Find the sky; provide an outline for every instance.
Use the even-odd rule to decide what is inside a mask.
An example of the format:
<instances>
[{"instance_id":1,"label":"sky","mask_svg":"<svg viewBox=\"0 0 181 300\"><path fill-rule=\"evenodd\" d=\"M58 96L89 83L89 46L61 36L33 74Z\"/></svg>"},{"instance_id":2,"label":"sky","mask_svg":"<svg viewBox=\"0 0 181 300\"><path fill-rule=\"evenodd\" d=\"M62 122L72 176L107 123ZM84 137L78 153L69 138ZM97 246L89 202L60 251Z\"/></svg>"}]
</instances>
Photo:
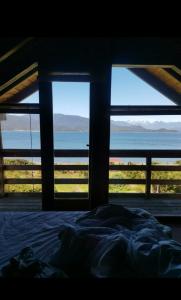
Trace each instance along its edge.
<instances>
[{"instance_id":1,"label":"sky","mask_svg":"<svg viewBox=\"0 0 181 300\"><path fill-rule=\"evenodd\" d=\"M114 105L175 105L173 102L157 91L126 68L114 67L112 69L111 98L111 104ZM73 115L77 115L85 117L89 117L89 93L90 87L88 83L53 82L52 86L53 90L53 109L54 113L59 113ZM158 121L180 121L180 116L127 116L123 117L115 116L111 118L112 120L127 121L127 120L134 121L147 121L151 122ZM38 92L26 98L24 102L32 103L38 101Z\"/></svg>"}]
</instances>

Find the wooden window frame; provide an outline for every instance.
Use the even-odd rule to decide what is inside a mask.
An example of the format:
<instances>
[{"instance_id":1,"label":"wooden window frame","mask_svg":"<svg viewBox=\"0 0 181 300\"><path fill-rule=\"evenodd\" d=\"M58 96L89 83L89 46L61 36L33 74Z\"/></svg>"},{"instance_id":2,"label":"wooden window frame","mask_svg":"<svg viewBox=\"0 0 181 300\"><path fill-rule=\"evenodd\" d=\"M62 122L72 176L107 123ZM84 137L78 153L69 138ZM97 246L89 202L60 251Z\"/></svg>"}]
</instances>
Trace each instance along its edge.
<instances>
[{"instance_id":1,"label":"wooden window frame","mask_svg":"<svg viewBox=\"0 0 181 300\"><path fill-rule=\"evenodd\" d=\"M42 162L42 196L43 210L57 209L81 209L90 209L108 203L109 171L109 145L110 125L109 112L111 88L111 64L107 64L103 63L98 65L89 73L70 73L39 72L40 116L41 144ZM54 187L54 168L53 127L52 93L52 92L52 81L81 82L90 82L90 117L89 150L89 197L87 205L85 204L86 200L73 200L73 204L69 201L59 200L59 204L55 198ZM46 128L47 123L49 124L48 135ZM46 101L46 109L44 106ZM48 111L49 117L47 114Z\"/></svg>"}]
</instances>

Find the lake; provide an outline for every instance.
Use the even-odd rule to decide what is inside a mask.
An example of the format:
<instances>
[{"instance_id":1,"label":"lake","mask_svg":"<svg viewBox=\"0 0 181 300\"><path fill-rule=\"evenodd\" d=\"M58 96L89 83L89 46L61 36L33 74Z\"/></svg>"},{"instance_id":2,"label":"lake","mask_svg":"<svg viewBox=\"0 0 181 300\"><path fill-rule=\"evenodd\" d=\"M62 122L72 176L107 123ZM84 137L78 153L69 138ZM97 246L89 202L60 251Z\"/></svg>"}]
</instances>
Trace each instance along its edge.
<instances>
[{"instance_id":1,"label":"lake","mask_svg":"<svg viewBox=\"0 0 181 300\"><path fill-rule=\"evenodd\" d=\"M181 149L181 132L116 132L112 132L110 142L110 149ZM40 132L32 132L24 131L2 131L3 149L40 149ZM87 144L89 144L89 138L87 132L54 132L54 145L55 149L88 149ZM54 162L73 162L71 161L84 162L88 160L85 158L56 158ZM121 161L142 161L141 158L125 158ZM164 161L172 161L176 159L164 159ZM34 158L34 161L38 161L38 158ZM31 134L32 136L32 148L31 145Z\"/></svg>"}]
</instances>

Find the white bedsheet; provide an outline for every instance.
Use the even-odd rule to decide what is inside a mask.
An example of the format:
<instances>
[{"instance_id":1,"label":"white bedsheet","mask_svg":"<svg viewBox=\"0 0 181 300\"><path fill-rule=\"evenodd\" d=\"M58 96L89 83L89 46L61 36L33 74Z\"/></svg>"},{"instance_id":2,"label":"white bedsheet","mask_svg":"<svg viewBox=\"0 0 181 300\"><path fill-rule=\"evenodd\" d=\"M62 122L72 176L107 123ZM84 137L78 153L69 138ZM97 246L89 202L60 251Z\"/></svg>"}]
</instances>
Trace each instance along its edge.
<instances>
[{"instance_id":1,"label":"white bedsheet","mask_svg":"<svg viewBox=\"0 0 181 300\"><path fill-rule=\"evenodd\" d=\"M138 277L166 277L181 278L181 244L173 240L171 236L171 228L160 224L151 214L142 209L126 209L121 206L108 205L96 209L90 212L17 212L0 212L0 268L7 264L10 258L18 254L24 247L31 246L36 257L55 266L63 270L70 276L75 277L80 270L81 275L86 272L95 277L103 278Z\"/></svg>"},{"instance_id":2,"label":"white bedsheet","mask_svg":"<svg viewBox=\"0 0 181 300\"><path fill-rule=\"evenodd\" d=\"M60 232L60 228L62 224L74 224L77 217L85 212L0 212L0 269L9 262L9 259L20 252L24 247L28 246L32 247L37 258L41 259L46 262L50 257L57 249L59 245L58 233Z\"/></svg>"}]
</instances>

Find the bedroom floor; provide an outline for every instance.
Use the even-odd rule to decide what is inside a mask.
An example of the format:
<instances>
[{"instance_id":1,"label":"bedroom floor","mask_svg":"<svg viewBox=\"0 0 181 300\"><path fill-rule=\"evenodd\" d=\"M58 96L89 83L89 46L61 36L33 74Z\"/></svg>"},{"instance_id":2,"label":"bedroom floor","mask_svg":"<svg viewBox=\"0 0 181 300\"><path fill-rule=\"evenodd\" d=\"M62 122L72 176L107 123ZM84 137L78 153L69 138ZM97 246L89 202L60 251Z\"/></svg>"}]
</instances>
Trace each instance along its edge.
<instances>
[{"instance_id":1,"label":"bedroom floor","mask_svg":"<svg viewBox=\"0 0 181 300\"><path fill-rule=\"evenodd\" d=\"M136 197L128 198L127 197L123 198L118 198L110 199L110 203L118 205L122 205L128 208L143 208L151 213L155 216L164 216L181 217L181 199L171 198L166 198L166 196L165 195L164 199L154 199L156 198L145 199L140 197Z\"/></svg>"}]
</instances>

